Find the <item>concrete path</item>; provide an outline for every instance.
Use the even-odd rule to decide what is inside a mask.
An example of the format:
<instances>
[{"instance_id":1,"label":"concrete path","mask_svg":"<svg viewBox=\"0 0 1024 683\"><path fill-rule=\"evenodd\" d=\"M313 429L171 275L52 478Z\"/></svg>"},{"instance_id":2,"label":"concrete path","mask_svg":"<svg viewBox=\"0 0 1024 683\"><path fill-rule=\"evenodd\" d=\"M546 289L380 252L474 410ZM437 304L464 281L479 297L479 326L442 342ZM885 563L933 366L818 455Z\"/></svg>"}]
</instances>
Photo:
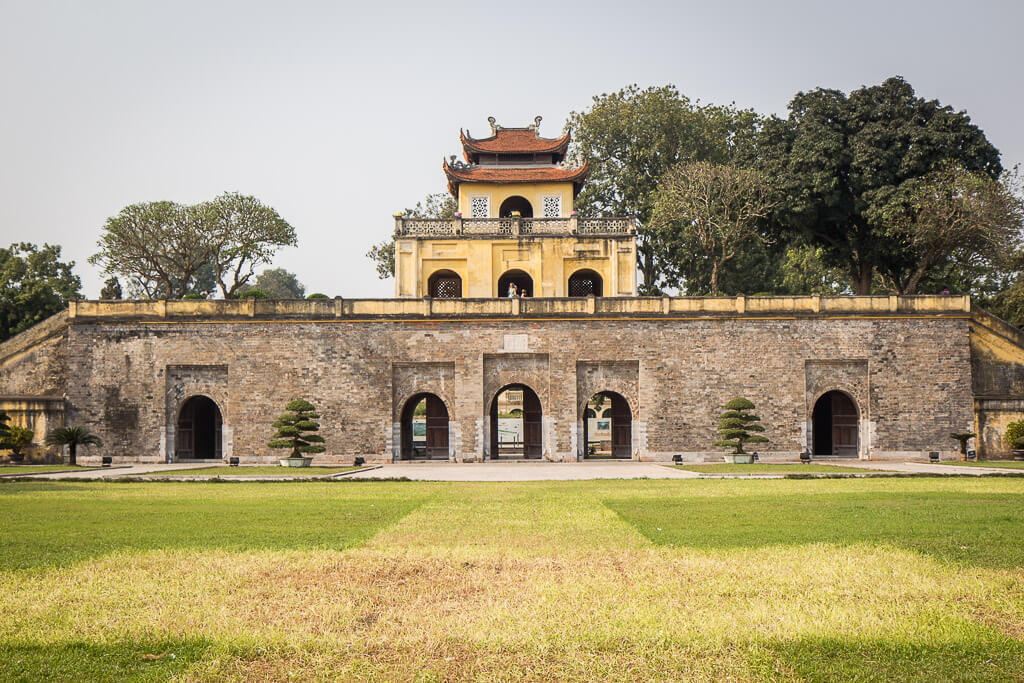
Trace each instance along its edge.
<instances>
[{"instance_id":1,"label":"concrete path","mask_svg":"<svg viewBox=\"0 0 1024 683\"><path fill-rule=\"evenodd\" d=\"M1024 475L1024 469L968 466L958 466L954 463L947 463L937 464L907 461L903 462L893 461L865 461L861 460L845 461L835 463L844 467L851 467L872 470L883 470L893 472L914 473L949 474L975 476L982 476L990 474L1017 474Z\"/></svg>"},{"instance_id":2,"label":"concrete path","mask_svg":"<svg viewBox=\"0 0 1024 683\"><path fill-rule=\"evenodd\" d=\"M385 479L404 478L427 481L520 481L610 479L679 479L700 478L697 473L674 469L656 463L624 461L569 463L534 462L517 462L455 463L439 462L417 462L386 464L374 470L352 474L345 478L372 479Z\"/></svg>"}]
</instances>

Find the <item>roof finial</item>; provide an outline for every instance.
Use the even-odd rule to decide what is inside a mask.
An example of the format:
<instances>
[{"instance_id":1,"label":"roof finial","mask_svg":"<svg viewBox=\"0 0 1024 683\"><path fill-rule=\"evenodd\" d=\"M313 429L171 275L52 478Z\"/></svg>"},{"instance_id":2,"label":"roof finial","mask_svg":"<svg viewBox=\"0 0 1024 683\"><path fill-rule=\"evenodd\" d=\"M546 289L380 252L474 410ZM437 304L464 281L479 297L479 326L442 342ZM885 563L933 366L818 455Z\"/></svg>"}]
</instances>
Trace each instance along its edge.
<instances>
[{"instance_id":1,"label":"roof finial","mask_svg":"<svg viewBox=\"0 0 1024 683\"><path fill-rule=\"evenodd\" d=\"M535 116L534 123L531 127L534 131L539 137L539 126L542 120L542 116Z\"/></svg>"},{"instance_id":2,"label":"roof finial","mask_svg":"<svg viewBox=\"0 0 1024 683\"><path fill-rule=\"evenodd\" d=\"M492 135L496 135L498 127L496 124L496 120L494 116L489 116L487 120L491 127Z\"/></svg>"}]
</instances>

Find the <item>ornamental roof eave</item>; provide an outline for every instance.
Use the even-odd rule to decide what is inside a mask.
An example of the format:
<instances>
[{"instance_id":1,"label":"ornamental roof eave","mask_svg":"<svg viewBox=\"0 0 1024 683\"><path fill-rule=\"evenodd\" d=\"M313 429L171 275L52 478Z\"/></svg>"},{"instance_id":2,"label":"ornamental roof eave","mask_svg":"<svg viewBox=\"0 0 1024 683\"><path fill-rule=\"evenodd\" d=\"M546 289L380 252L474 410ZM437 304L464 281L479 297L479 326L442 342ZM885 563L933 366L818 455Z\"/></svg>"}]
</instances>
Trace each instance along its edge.
<instances>
[{"instance_id":1,"label":"ornamental roof eave","mask_svg":"<svg viewBox=\"0 0 1024 683\"><path fill-rule=\"evenodd\" d=\"M484 138L472 138L467 131L460 130L460 138L467 161L471 153L500 154L535 154L544 153L565 154L571 139L571 135L568 131L559 138L546 138L538 136L536 127L520 128L502 128L498 127L490 137Z\"/></svg>"},{"instance_id":2,"label":"ornamental roof eave","mask_svg":"<svg viewBox=\"0 0 1024 683\"><path fill-rule=\"evenodd\" d=\"M443 169L448 180L448 187L451 194L456 197L458 185L465 182L475 183L508 184L524 183L528 184L550 182L573 182L575 195L579 193L589 169L589 160L576 168L569 168L558 166L530 167L496 167L449 164L448 160L443 160Z\"/></svg>"}]
</instances>

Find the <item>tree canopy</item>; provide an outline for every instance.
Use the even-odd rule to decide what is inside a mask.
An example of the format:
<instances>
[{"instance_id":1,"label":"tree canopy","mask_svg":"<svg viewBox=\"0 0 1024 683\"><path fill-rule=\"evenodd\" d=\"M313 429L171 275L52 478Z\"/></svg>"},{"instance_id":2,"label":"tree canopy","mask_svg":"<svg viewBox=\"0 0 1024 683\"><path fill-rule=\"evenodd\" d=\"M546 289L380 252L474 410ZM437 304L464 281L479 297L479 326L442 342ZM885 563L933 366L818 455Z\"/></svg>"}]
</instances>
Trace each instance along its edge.
<instances>
[{"instance_id":1,"label":"tree canopy","mask_svg":"<svg viewBox=\"0 0 1024 683\"><path fill-rule=\"evenodd\" d=\"M89 259L91 263L101 266L105 274L124 277L132 294L149 298L178 298L191 292L209 295L218 285L224 298L232 298L254 277L257 266L268 263L278 248L297 244L295 231L277 212L254 197L231 193L226 193L210 201L188 206L166 201L131 204L106 221L98 246L98 252Z\"/></svg>"},{"instance_id":2,"label":"tree canopy","mask_svg":"<svg viewBox=\"0 0 1024 683\"><path fill-rule=\"evenodd\" d=\"M81 280L73 273L74 263L60 261L61 250L59 246L45 244L41 247L25 242L12 244L7 248L0 248L0 342L65 309L68 301L80 298Z\"/></svg>"},{"instance_id":3,"label":"tree canopy","mask_svg":"<svg viewBox=\"0 0 1024 683\"><path fill-rule=\"evenodd\" d=\"M455 198L449 193L430 193L422 200L417 202L414 207L404 209L401 215L412 218L429 218L444 219L453 218L457 208ZM388 239L373 245L366 255L374 262L379 279L386 279L394 276L395 270L394 239Z\"/></svg>"},{"instance_id":4,"label":"tree canopy","mask_svg":"<svg viewBox=\"0 0 1024 683\"><path fill-rule=\"evenodd\" d=\"M264 269L255 279L252 285L247 285L242 288L240 294L253 289L263 292L270 299L302 299L305 295L305 287L298 280L297 276L283 268Z\"/></svg>"},{"instance_id":5,"label":"tree canopy","mask_svg":"<svg viewBox=\"0 0 1024 683\"><path fill-rule=\"evenodd\" d=\"M762 124L754 146L744 149L745 162L759 167L775 182L781 203L776 215L779 224L820 248L826 263L845 269L856 294L870 294L876 271L893 268L899 262L914 261L906 242L887 228L884 218L887 206L906 184L926 176L946 164L956 164L967 172L997 179L1002 171L998 152L966 113L917 96L911 85L898 76L875 86L862 87L847 94L837 90L821 88L797 94L790 103L788 119L770 118Z\"/></svg>"}]
</instances>

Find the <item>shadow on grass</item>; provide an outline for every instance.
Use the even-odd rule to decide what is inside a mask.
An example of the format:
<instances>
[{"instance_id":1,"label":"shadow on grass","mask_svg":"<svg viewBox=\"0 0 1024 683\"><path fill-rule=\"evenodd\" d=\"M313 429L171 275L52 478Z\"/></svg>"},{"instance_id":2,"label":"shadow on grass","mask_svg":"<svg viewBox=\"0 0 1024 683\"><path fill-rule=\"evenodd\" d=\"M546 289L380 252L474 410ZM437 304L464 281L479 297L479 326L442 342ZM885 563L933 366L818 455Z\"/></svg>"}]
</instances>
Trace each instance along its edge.
<instances>
[{"instance_id":1,"label":"shadow on grass","mask_svg":"<svg viewBox=\"0 0 1024 683\"><path fill-rule=\"evenodd\" d=\"M758 643L754 648L751 667L767 679L796 676L807 681L894 680L948 681L959 680L1024 680L1024 643L996 635L979 628L969 629L964 639L953 642L922 643L897 639L849 639L829 637L813 637L781 642Z\"/></svg>"},{"instance_id":2,"label":"shadow on grass","mask_svg":"<svg viewBox=\"0 0 1024 683\"><path fill-rule=\"evenodd\" d=\"M693 547L701 549L750 548L818 543L849 544L887 544L918 551L947 562L995 568L1012 568L1024 565L1024 506L1018 494L959 494L950 492L904 493L840 493L808 496L792 495L681 498L607 499L603 503L656 545Z\"/></svg>"},{"instance_id":3,"label":"shadow on grass","mask_svg":"<svg viewBox=\"0 0 1024 683\"><path fill-rule=\"evenodd\" d=\"M70 680L97 681L162 681L184 673L190 665L203 659L214 647L209 641L200 640L155 640L147 642L130 641L99 644L82 642L47 644L25 643L0 643L0 679L7 681Z\"/></svg>"},{"instance_id":4,"label":"shadow on grass","mask_svg":"<svg viewBox=\"0 0 1024 683\"><path fill-rule=\"evenodd\" d=\"M336 483L280 483L272 485L208 484L201 483L116 485L86 484L73 486L29 483L2 486L7 495L0 498L0 571L61 565L122 550L146 550L180 548L233 550L344 549L359 546L418 507L425 499L393 487L364 488L340 485Z\"/></svg>"}]
</instances>

